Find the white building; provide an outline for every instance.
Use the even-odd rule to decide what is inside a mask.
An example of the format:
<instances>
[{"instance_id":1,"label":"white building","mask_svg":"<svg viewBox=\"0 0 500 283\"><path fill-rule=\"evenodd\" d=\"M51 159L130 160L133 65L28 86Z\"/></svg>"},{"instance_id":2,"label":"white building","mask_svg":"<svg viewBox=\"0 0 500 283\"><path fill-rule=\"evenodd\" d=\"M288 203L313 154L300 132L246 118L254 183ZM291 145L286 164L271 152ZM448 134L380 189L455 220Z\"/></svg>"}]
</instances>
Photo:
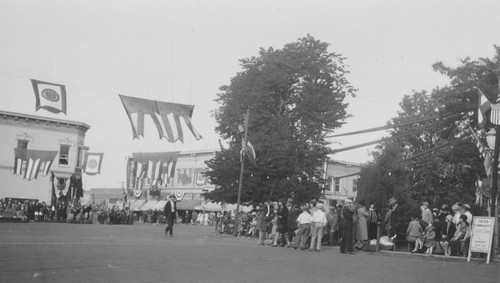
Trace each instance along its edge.
<instances>
[{"instance_id":1,"label":"white building","mask_svg":"<svg viewBox=\"0 0 500 283\"><path fill-rule=\"evenodd\" d=\"M344 200L348 198L355 199L357 195L357 185L360 173L362 166L361 164L342 161L333 160L329 160L325 165L327 184L324 191L324 197L327 199L340 201Z\"/></svg>"},{"instance_id":2,"label":"white building","mask_svg":"<svg viewBox=\"0 0 500 283\"><path fill-rule=\"evenodd\" d=\"M91 127L84 123L10 112L0 110L0 198L8 197L13 198L36 199L47 202L51 202L52 185L50 179L50 174L45 176L40 172L37 179L26 180L22 175L14 175L15 148L21 148L35 150L49 150L58 152L50 169L58 177L68 178L75 173L75 169L81 168L83 162L82 158L85 148L85 134Z\"/></svg>"}]
</instances>

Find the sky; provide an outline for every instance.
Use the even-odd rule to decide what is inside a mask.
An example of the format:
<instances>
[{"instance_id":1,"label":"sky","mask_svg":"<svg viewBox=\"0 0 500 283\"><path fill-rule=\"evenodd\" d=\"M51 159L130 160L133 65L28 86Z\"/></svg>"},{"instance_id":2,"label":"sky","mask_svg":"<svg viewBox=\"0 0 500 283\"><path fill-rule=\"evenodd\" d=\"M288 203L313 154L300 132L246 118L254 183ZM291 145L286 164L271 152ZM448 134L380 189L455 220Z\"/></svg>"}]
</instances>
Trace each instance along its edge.
<instances>
[{"instance_id":1,"label":"sky","mask_svg":"<svg viewBox=\"0 0 500 283\"><path fill-rule=\"evenodd\" d=\"M454 67L465 57L492 57L495 44L500 46L500 0L468 1L403 0L357 1L277 1L184 0L180 1L118 1L0 0L0 110L82 122L91 126L85 141L91 152L104 152L101 175L84 176L84 188L118 188L125 179L125 157L133 152L170 151L192 151L219 148L218 137L214 130L216 123L211 113L218 106L214 101L221 86L229 84L231 77L241 70L239 59L258 55L259 48L279 48L308 34L331 45L329 51L344 55L350 72L347 78L358 91L356 98L349 98L347 112L353 116L335 133L344 133L383 125L397 114L402 97L416 91L427 90L447 84L449 80L432 70L432 64L439 61ZM155 100L195 105L192 122L204 138L197 142L189 132L184 143L160 140L151 120L146 118L144 138L133 140L131 126L118 94ZM30 78L65 85L67 92L67 115L35 110L35 99ZM368 142L388 135L383 131L366 134L330 139L332 149ZM335 154L332 159L360 163L370 162L373 145Z\"/></svg>"}]
</instances>

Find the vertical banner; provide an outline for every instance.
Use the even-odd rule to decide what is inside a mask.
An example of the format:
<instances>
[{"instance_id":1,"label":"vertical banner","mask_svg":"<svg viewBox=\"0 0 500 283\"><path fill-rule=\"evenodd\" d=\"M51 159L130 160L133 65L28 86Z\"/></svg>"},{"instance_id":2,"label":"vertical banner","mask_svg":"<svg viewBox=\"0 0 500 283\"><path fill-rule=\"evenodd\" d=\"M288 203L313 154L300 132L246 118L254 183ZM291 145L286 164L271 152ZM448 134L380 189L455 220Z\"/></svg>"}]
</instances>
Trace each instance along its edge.
<instances>
[{"instance_id":1,"label":"vertical banner","mask_svg":"<svg viewBox=\"0 0 500 283\"><path fill-rule=\"evenodd\" d=\"M93 175L100 174L101 166L103 157L103 153L95 153L87 152L86 156L84 160L84 172L88 175Z\"/></svg>"}]
</instances>

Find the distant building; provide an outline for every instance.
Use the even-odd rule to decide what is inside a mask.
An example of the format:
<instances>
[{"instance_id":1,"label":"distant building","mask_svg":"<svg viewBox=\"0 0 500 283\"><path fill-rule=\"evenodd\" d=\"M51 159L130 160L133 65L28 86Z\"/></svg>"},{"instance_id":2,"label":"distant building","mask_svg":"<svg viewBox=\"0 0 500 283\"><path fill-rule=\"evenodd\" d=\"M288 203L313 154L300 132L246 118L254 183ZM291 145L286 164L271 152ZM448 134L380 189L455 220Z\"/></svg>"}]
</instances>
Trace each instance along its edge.
<instances>
[{"instance_id":1,"label":"distant building","mask_svg":"<svg viewBox=\"0 0 500 283\"><path fill-rule=\"evenodd\" d=\"M143 192L140 197L136 197L133 193L129 183L128 189L129 201L134 202L137 200L143 200L146 202L166 200L170 194L176 195L178 202L178 209L187 210L191 210L201 205L204 200L201 194L212 190L216 187L210 183L207 177L202 174L208 170L208 166L204 163L215 156L215 150L203 150L199 151L181 152L176 163L174 177L167 183L160 184L155 189L145 177L146 182L143 187ZM132 157L128 162L133 162Z\"/></svg>"},{"instance_id":2,"label":"distant building","mask_svg":"<svg viewBox=\"0 0 500 283\"><path fill-rule=\"evenodd\" d=\"M329 160L326 164L326 177L327 181L324 192L324 197L327 199L341 201L346 199L351 198L355 199L357 195L357 185L359 176L362 166L361 164L342 161L333 160Z\"/></svg>"},{"instance_id":3,"label":"distant building","mask_svg":"<svg viewBox=\"0 0 500 283\"><path fill-rule=\"evenodd\" d=\"M58 152L51 167L51 171L58 177L68 178L81 168L83 161L83 153L85 149L85 134L91 127L84 123L4 111L0 111L0 197L36 199L50 203L52 186L50 179L51 174L44 177L40 172L37 179L27 180L21 175L14 175L15 148L19 148L35 150L49 150ZM25 161L22 166L27 166Z\"/></svg>"}]
</instances>

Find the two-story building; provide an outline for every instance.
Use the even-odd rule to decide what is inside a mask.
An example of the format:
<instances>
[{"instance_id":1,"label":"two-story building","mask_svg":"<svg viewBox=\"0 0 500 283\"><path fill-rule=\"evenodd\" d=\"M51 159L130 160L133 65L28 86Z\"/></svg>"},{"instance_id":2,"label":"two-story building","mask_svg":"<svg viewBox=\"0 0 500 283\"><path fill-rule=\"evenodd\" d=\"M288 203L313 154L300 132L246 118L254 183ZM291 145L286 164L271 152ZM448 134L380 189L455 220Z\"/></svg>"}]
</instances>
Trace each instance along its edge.
<instances>
[{"instance_id":1,"label":"two-story building","mask_svg":"<svg viewBox=\"0 0 500 283\"><path fill-rule=\"evenodd\" d=\"M57 152L50 169L57 177L68 178L75 174L75 169L81 169L85 147L85 134L91 127L84 123L4 111L0 111L0 198L36 199L50 203L52 190L51 174L44 175L40 171L37 178L25 179L23 175L15 175L15 148L21 149L51 151ZM19 164L19 168L24 168L28 165L26 160Z\"/></svg>"},{"instance_id":2,"label":"two-story building","mask_svg":"<svg viewBox=\"0 0 500 283\"><path fill-rule=\"evenodd\" d=\"M343 161L333 160L329 160L325 165L324 169L325 173L326 185L324 191L324 197L329 200L342 201L348 199L355 199L357 195L357 185L360 172L362 168L361 164Z\"/></svg>"}]
</instances>

